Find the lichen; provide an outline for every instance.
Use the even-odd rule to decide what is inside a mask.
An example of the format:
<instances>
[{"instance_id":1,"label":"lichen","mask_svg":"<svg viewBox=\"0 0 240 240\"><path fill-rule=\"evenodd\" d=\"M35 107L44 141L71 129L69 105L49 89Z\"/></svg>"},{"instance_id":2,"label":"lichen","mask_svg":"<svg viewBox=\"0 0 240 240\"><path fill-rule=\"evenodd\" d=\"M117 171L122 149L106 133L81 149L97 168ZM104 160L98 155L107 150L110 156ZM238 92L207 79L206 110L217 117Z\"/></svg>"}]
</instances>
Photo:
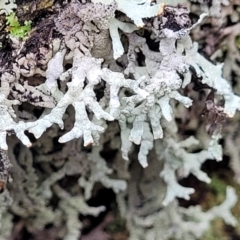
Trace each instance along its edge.
<instances>
[{"instance_id":1,"label":"lichen","mask_svg":"<svg viewBox=\"0 0 240 240\"><path fill-rule=\"evenodd\" d=\"M225 128L224 124L240 110L240 98L227 79L231 76L227 68L232 67L239 78L237 62L240 56L235 55L232 66L225 67L208 60L199 53L198 43L193 41L190 35L207 19L207 13L201 13L194 22L190 16L190 9L174 1L154 1L100 0L84 1L72 0L71 2L54 3L50 12L42 12L46 19L33 19L36 26L26 39L14 38L13 33L17 33L18 37L26 35L12 13L8 19L11 36L6 35L1 41L4 48L0 48L0 77L1 81L0 94L0 151L1 155L0 180L3 202L0 208L0 215L7 219L0 236L15 238L14 221L19 223L20 228L24 229L35 239L39 239L51 229L54 238L69 240L79 239L87 223L80 220L84 216L97 216L108 209L104 202L91 205L91 200L103 189L111 189L116 197L120 214L125 220L130 234L129 239L134 240L172 239L197 239L201 237L215 217L222 217L227 224L234 226L238 223L230 211L238 199L234 189L228 186L226 190L226 200L221 204L205 212L198 206L187 208L179 207L177 197L189 200L196 189L179 184L179 180L192 175L201 182L210 183L211 179L201 167L208 160L223 160L224 147L219 142L224 137L231 150L229 154L233 160L232 165L238 165L238 149L232 143L233 130ZM239 31L236 25L225 28L220 38L228 37L235 47L228 46L230 53L237 49L234 41ZM215 10L221 7L220 2L227 6L228 1L212 1L208 6L202 1L198 1L212 18L217 16ZM200 120L201 114L208 120L207 124ZM223 129L228 130L226 138ZM202 91L196 93L197 87ZM221 97L225 102L218 101ZM13 215L17 217L13 222Z\"/></svg>"}]
</instances>

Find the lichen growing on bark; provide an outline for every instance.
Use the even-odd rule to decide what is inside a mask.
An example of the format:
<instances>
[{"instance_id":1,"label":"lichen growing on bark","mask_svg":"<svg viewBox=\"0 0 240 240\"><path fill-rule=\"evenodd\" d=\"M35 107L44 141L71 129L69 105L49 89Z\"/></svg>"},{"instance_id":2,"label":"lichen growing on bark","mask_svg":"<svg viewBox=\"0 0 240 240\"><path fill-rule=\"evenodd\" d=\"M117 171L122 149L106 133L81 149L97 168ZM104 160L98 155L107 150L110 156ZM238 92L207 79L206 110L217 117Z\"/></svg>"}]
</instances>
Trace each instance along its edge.
<instances>
[{"instance_id":1,"label":"lichen growing on bark","mask_svg":"<svg viewBox=\"0 0 240 240\"><path fill-rule=\"evenodd\" d=\"M237 201L236 191L228 185L226 192L226 200L219 205L203 212L200 206L188 208L180 207L177 198L189 200L196 189L179 184L179 180L191 175L204 182L210 183L211 179L201 168L206 160L221 161L226 150L219 142L223 138L231 151L232 165L237 165L238 151L232 142L232 135L238 126L229 127L224 125L240 108L240 98L230 82L229 67L238 75L237 56L232 60L234 64L227 67L210 60L221 58L222 49L207 58L198 51L204 48L191 38L191 31L195 39L203 37L205 33L201 29L206 21L217 21L216 9L221 9L220 2L234 10L236 4L231 5L230 1L211 1L207 4L203 1L190 1L187 5L187 1L93 0L49 1L31 3L18 0L16 12L20 22L31 20L33 28L26 39L16 38L4 30L0 35L1 46L0 55L0 111L1 115L0 126L0 188L2 201L0 215L2 219L1 237L14 239L19 234L24 240L24 231L34 239L44 238L78 240L91 223L86 220L89 215L96 217L109 211L110 200L97 201L102 189L108 189L115 195L121 217L125 219L130 240L153 239L199 239L215 217L222 217L227 224L234 226L238 223L230 211ZM218 39L236 39L238 28L226 27ZM5 28L7 16L3 10L1 22ZM201 115L208 119L208 124L202 120ZM197 15L191 16L191 8ZM236 76L236 87L239 80Z\"/></svg>"}]
</instances>

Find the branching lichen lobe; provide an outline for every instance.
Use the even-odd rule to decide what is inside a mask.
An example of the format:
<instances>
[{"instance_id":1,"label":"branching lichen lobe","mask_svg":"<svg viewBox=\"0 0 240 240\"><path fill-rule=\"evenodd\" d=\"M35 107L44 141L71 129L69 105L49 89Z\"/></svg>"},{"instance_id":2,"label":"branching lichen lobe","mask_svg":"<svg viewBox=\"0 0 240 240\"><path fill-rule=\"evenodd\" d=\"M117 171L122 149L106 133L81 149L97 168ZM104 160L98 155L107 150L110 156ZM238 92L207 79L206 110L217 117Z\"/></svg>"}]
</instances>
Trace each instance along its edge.
<instances>
[{"instance_id":1,"label":"branching lichen lobe","mask_svg":"<svg viewBox=\"0 0 240 240\"><path fill-rule=\"evenodd\" d=\"M229 210L236 202L236 194L232 188L227 188L227 197L223 204L204 213L197 207L189 209L180 208L175 199L180 197L188 200L195 189L179 185L178 179L192 174L201 181L208 183L212 180L201 169L201 165L208 159L222 160L222 148L218 142L221 137L222 122L228 117L232 117L240 107L240 99L233 91L230 84L222 75L222 68L210 62L198 53L198 45L190 37L190 32L199 26L206 15L202 14L196 24L191 21L189 9L184 5L171 5L146 1L122 0L113 1L107 0L80 1L74 0L65 3L48 3L33 12L33 5L30 6L36 26L32 31L29 38L24 41L6 35L2 42L5 50L1 49L0 76L1 80L0 93L0 147L2 152L0 160L0 188L7 194L6 184L14 200L9 212L4 208L3 213L9 217L8 226L14 225L10 218L15 215L24 220L24 228L35 237L48 226L55 230L56 238L74 240L79 239L84 223L79 222L79 214L97 216L108 208L104 206L90 206L85 202L94 196L99 181L103 187L112 189L116 195L120 214L126 221L131 240L156 239L161 235L165 239L196 239L202 236L213 217L222 216L228 224L235 225L236 221ZM196 104L191 97L192 91L187 88L193 79L201 85L206 95L213 90L225 100L225 105L221 108L212 94L206 99L206 114L212 122L209 131L212 136L208 136L203 129L198 130L198 123L192 123L196 136L183 137L178 132L177 118L182 119L189 114ZM45 18L39 22L35 17L45 12ZM8 133L15 134L20 142L13 136L6 140ZM5 232L10 236L11 227ZM211 6L219 6L213 0ZM33 146L29 149L22 145ZM14 182L7 183L12 177ZM106 151L110 155L104 158ZM56 231L60 226L63 231ZM198 218L191 218L197 214Z\"/></svg>"}]
</instances>

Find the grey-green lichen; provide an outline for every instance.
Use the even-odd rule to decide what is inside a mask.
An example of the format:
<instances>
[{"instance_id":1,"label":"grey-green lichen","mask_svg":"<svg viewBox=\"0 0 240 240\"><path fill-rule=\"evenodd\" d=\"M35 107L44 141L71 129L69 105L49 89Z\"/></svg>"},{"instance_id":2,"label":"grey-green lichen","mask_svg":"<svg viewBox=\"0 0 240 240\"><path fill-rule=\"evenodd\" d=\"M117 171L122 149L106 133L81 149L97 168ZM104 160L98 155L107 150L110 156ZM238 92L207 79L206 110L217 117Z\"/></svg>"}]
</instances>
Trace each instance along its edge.
<instances>
[{"instance_id":1,"label":"grey-green lichen","mask_svg":"<svg viewBox=\"0 0 240 240\"><path fill-rule=\"evenodd\" d=\"M186 177L191 174L201 181L208 183L212 180L200 168L206 160L222 160L221 134L216 127L211 137L204 133L198 134L205 129L198 130L195 122L190 123L195 126L196 136L183 137L178 132L176 117L187 111L197 103L191 99L191 90L187 94L182 90L187 88L193 79L209 93L209 88L226 101L224 107L217 107L211 98L206 106L209 115L215 117L216 124L221 124L219 116L233 117L240 108L240 97L234 93L230 84L222 75L222 65L215 65L198 53L198 44L191 39L189 33L200 26L207 14L201 14L198 20L193 24L190 18L188 8L182 5L175 5L179 2L107 0L82 1L72 0L56 15L40 23L47 29L51 27L47 37L41 36L37 46L33 47L36 36L40 35L38 26L28 40L23 40L7 37L12 47L11 60L1 60L0 109L1 113L0 128L1 170L0 174L3 192L0 196L3 200L0 206L0 214L6 219L1 231L2 238L11 234L12 214L24 220L24 228L36 239L40 239L41 233L47 225L51 225L56 238L71 240L79 239L84 224L80 222L79 215L97 215L106 210L105 206L89 206L86 201L92 198L97 184L113 190L116 195L120 213L126 220L131 240L161 239L198 239L206 231L211 220L215 217L222 217L226 223L235 226L237 223L230 210L237 201L236 193L231 187L227 188L226 200L222 204L203 213L199 206L187 209L179 207L176 198L183 198L189 200L194 189L180 185L177 179ZM207 13L215 17L214 7L220 7L218 2L214 1ZM233 148L232 156L236 163L237 150ZM104 152L111 152L109 162ZM140 145L137 153L135 145ZM232 140L228 136L227 143Z\"/></svg>"}]
</instances>

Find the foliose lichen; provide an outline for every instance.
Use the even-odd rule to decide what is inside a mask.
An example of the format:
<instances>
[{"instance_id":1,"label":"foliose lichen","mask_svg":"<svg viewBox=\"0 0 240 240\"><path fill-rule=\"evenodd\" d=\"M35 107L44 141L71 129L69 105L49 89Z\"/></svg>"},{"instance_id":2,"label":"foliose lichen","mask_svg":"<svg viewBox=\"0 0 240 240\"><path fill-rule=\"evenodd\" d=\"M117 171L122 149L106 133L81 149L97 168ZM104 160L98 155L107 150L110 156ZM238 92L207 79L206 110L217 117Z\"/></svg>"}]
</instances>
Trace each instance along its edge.
<instances>
[{"instance_id":1,"label":"foliose lichen","mask_svg":"<svg viewBox=\"0 0 240 240\"><path fill-rule=\"evenodd\" d=\"M216 17L216 9L220 7L220 2L227 5L230 1L212 1L210 8L203 1L199 1L202 10L207 9L194 22L190 16L190 11L183 1L170 1L102 0L82 1L74 0L55 7L62 9L39 21L27 39L14 38L13 33L22 38L30 28L13 25L10 16L7 21L12 29L11 36L3 37L0 53L0 114L0 188L4 191L0 195L3 200L0 209L0 217L4 216L1 233L2 238L16 234L12 229L14 216L24 220L24 227L35 239L39 239L48 225L54 237L67 240L78 240L85 225L79 220L79 215L90 215L97 216L106 210L106 206L91 206L86 202L95 195L97 183L115 192L121 217L125 218L130 235L129 239L134 240L173 239L199 239L207 229L211 220L216 217L222 217L226 223L234 226L238 223L230 211L237 201L235 190L228 185L226 192L226 201L204 213L199 206L188 208L179 207L177 198L189 199L195 188L185 187L179 184L178 180L193 174L198 180L208 183L212 180L200 167L207 160L222 160L223 150L220 144L222 125L225 119L233 117L240 108L240 98L233 90L228 80L229 72L220 64L215 64L198 53L198 44L191 39L190 35L208 16ZM190 97L194 92L190 85L201 88L207 96L204 100L205 114L210 120L210 137L204 129L199 127L196 117L190 118L188 126L194 126L196 134L188 136L181 135L177 118L184 121L198 103ZM235 165L239 150L232 146L231 156ZM228 36L232 34L229 29L225 29L222 36ZM222 106L216 96L223 98L225 102ZM226 138L227 144L232 140L229 134ZM239 75L239 68L235 64L236 71ZM237 36L235 30L233 35L231 39ZM228 51L233 51L229 45Z\"/></svg>"}]
</instances>

